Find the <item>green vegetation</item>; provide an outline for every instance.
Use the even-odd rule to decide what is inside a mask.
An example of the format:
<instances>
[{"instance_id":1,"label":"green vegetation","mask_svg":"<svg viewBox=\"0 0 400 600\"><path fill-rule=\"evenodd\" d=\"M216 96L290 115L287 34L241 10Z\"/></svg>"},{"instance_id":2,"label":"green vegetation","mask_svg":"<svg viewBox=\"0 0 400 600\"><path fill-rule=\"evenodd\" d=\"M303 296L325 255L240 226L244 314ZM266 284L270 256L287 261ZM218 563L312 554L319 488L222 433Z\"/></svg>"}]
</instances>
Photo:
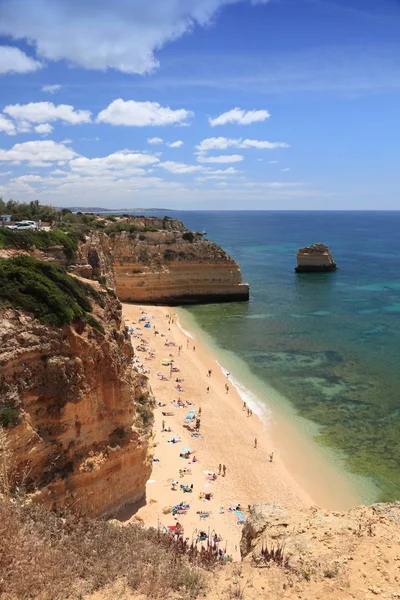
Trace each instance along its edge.
<instances>
[{"instance_id":1,"label":"green vegetation","mask_svg":"<svg viewBox=\"0 0 400 600\"><path fill-rule=\"evenodd\" d=\"M39 220L48 222L49 221L55 220L56 212L51 206L45 205L40 205L38 199L29 203L19 203L13 200L6 202L0 197L0 214L4 214L11 215L13 221L28 220Z\"/></svg>"},{"instance_id":2,"label":"green vegetation","mask_svg":"<svg viewBox=\"0 0 400 600\"><path fill-rule=\"evenodd\" d=\"M62 326L77 320L86 322L101 331L103 327L90 315L92 308L89 296L102 303L101 295L89 285L81 282L67 274L63 268L52 263L40 261L24 254L10 259L0 259L0 302L32 313L42 322L56 326Z\"/></svg>"},{"instance_id":3,"label":"green vegetation","mask_svg":"<svg viewBox=\"0 0 400 600\"><path fill-rule=\"evenodd\" d=\"M194 235L193 232L189 231L185 232L184 232L182 236L182 239L191 243L193 243L194 239Z\"/></svg>"},{"instance_id":4,"label":"green vegetation","mask_svg":"<svg viewBox=\"0 0 400 600\"><path fill-rule=\"evenodd\" d=\"M43 250L47 249L53 246L62 246L65 256L70 260L73 258L78 245L77 239L57 229L49 231L27 230L18 231L2 227L0 230L0 248L14 248L28 250L34 246L38 249Z\"/></svg>"},{"instance_id":5,"label":"green vegetation","mask_svg":"<svg viewBox=\"0 0 400 600\"><path fill-rule=\"evenodd\" d=\"M0 406L0 426L6 428L11 428L17 425L19 421L19 409L14 406Z\"/></svg>"}]
</instances>

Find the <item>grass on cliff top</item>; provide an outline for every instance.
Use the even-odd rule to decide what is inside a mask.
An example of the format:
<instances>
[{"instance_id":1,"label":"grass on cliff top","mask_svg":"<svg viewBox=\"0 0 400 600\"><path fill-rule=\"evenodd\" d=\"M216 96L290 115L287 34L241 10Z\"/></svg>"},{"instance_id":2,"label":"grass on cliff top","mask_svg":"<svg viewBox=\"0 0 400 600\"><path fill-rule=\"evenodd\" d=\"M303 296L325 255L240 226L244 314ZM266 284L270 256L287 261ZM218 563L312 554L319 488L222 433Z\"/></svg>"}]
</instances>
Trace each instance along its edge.
<instances>
[{"instance_id":1,"label":"grass on cliff top","mask_svg":"<svg viewBox=\"0 0 400 600\"><path fill-rule=\"evenodd\" d=\"M0 259L0 303L32 313L42 322L51 325L60 327L77 320L86 322L102 331L102 327L91 314L92 308L90 297L100 302L102 297L89 285L83 283L67 274L63 268L52 263L40 261L24 254L10 259Z\"/></svg>"},{"instance_id":2,"label":"grass on cliff top","mask_svg":"<svg viewBox=\"0 0 400 600\"><path fill-rule=\"evenodd\" d=\"M78 243L76 238L67 234L60 230L56 229L49 231L27 230L18 231L9 229L1 226L0 231L0 248L11 248L27 250L34 247L40 250L45 250L53 246L62 246L65 256L70 260L73 258L78 246Z\"/></svg>"},{"instance_id":3,"label":"grass on cliff top","mask_svg":"<svg viewBox=\"0 0 400 600\"><path fill-rule=\"evenodd\" d=\"M180 554L174 547L169 545L167 537L153 529L148 529L132 524L123 527L114 525L106 521L68 516L65 520L34 505L23 506L0 498L0 598L24 600L61 600L82 598L116 581L125 581L129 590L153 599L166 598L171 594L182 599L195 599L203 589L204 577L199 569L189 563L187 557Z\"/></svg>"}]
</instances>

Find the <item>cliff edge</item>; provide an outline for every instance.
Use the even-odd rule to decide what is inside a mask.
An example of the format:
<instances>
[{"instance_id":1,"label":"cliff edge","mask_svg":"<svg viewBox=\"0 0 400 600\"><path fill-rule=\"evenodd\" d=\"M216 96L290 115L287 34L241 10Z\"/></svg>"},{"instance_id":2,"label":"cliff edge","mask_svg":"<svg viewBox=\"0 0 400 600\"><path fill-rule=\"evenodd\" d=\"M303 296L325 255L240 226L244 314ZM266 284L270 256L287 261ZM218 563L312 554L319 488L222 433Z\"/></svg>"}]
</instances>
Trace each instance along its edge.
<instances>
[{"instance_id":1,"label":"cliff edge","mask_svg":"<svg viewBox=\"0 0 400 600\"><path fill-rule=\"evenodd\" d=\"M140 500L144 495L146 482L150 474L152 461L148 446L151 434L153 398L146 378L132 368L133 350L122 320L121 307L113 292L104 290L94 281L90 286L66 274L61 268L25 256L12 259L0 260L2 279L0 313L0 422L6 429L9 460L8 478L12 489L23 488L36 501L52 509L67 507L90 516L109 513L125 502ZM77 293L64 295L68 285ZM21 285L15 288L15 278L20 278ZM53 290L51 278L57 286ZM31 310L24 309L31 302ZM89 289L94 290L86 298Z\"/></svg>"},{"instance_id":2,"label":"cliff edge","mask_svg":"<svg viewBox=\"0 0 400 600\"><path fill-rule=\"evenodd\" d=\"M289 511L276 504L266 504L251 506L249 519L244 526L240 548L247 574L253 573L252 588L245 595L248 600L264 597L262 590L268 590L268 597L287 599L323 599L328 600L369 599L376 598L385 599L400 598L400 503L392 504L377 504L367 507L359 507L343 513L323 510L316 508Z\"/></svg>"},{"instance_id":3,"label":"cliff edge","mask_svg":"<svg viewBox=\"0 0 400 600\"><path fill-rule=\"evenodd\" d=\"M239 266L223 249L213 242L204 239L202 234L189 231L180 220L167 218L161 219L153 217L129 217L106 227L103 232L92 231L79 243L76 263L69 267L86 276L106 275L115 287L118 298L122 301L141 303L156 303L172 305L188 303L231 301L247 301L249 297L249 285L243 282Z\"/></svg>"}]
</instances>

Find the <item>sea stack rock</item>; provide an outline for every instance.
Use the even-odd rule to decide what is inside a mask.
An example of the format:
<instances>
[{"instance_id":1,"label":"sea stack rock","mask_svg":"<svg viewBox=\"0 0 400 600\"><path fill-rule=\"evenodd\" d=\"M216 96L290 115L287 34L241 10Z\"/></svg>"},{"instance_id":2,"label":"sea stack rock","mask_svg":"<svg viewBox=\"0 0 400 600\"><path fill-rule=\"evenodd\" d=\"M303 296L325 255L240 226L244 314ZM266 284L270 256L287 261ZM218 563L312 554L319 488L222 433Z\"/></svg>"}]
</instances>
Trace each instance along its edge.
<instances>
[{"instance_id":1,"label":"sea stack rock","mask_svg":"<svg viewBox=\"0 0 400 600\"><path fill-rule=\"evenodd\" d=\"M295 269L296 273L315 272L328 272L337 270L336 264L328 247L325 244L320 243L299 249L297 253L297 265Z\"/></svg>"}]
</instances>

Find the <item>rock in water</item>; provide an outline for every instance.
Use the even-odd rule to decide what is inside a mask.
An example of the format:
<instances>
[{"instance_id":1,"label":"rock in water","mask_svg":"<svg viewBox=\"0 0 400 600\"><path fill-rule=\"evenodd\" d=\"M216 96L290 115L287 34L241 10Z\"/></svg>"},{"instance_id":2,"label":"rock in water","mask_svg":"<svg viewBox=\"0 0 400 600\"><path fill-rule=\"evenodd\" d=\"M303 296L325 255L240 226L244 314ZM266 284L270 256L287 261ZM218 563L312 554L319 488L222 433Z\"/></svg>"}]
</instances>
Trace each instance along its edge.
<instances>
[{"instance_id":1,"label":"rock in water","mask_svg":"<svg viewBox=\"0 0 400 600\"><path fill-rule=\"evenodd\" d=\"M336 264L328 247L324 244L319 243L299 249L297 253L297 265L295 269L296 273L313 272L328 272L336 270Z\"/></svg>"}]
</instances>

